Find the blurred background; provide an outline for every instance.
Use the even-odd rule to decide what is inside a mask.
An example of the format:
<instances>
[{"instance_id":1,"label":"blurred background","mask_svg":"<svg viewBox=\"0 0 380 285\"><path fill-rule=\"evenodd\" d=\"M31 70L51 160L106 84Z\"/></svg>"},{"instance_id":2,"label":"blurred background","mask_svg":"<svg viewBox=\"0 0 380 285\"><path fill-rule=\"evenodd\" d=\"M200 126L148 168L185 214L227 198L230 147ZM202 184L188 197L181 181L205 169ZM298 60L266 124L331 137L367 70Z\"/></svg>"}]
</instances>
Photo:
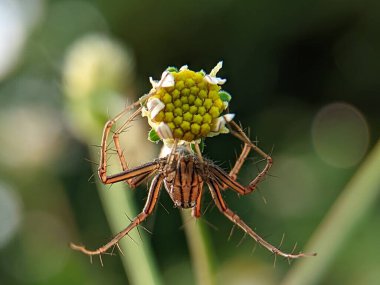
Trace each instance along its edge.
<instances>
[{"instance_id":1,"label":"blurred background","mask_svg":"<svg viewBox=\"0 0 380 285\"><path fill-rule=\"evenodd\" d=\"M260 234L278 246L284 233L283 250L291 251L295 243L302 249L375 144L380 134L380 2L375 0L321 1L262 1L209 1L23 0L0 0L0 284L132 284L118 256L104 256L104 268L96 258L92 265L87 257L68 248L69 241L81 242L92 247L100 246L112 236L97 188L96 166L103 123L150 90L149 75L158 80L166 67L188 64L191 69L210 71L220 59L225 62L219 76L228 80L223 88L233 96L230 109L262 149L273 154L274 166L257 193L241 198L227 191L224 196L230 207ZM207 222L205 229L217 284L278 284L294 265L278 257L274 268L274 256L236 229L229 239L232 224L211 205L201 219ZM376 284L380 278L379 266L380 204L377 195L367 212L331 259L328 267L319 277L317 284ZM135 242L126 240L138 249L149 244L161 284L192 284L196 282L180 214L163 191L158 208L145 225L152 233ZM144 120L138 120L133 128L137 132L126 139L130 145L132 166L157 158L160 146L145 141L148 129ZM228 169L239 153L240 143L228 134L206 140L205 155ZM240 173L240 181L247 183L257 174L259 157L253 155ZM145 184L130 195L138 210L143 207L147 192ZM127 225L130 209L114 207ZM204 198L204 208L213 203L208 193Z\"/></svg>"}]
</instances>

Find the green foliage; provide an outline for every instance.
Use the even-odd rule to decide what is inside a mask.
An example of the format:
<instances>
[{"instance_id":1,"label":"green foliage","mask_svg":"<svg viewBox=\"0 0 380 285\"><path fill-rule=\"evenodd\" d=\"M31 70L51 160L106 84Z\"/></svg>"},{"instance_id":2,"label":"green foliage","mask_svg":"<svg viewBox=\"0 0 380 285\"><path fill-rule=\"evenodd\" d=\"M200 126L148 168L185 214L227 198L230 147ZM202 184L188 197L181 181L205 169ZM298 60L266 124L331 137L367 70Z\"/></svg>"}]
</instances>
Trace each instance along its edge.
<instances>
[{"instance_id":1,"label":"green foliage","mask_svg":"<svg viewBox=\"0 0 380 285\"><path fill-rule=\"evenodd\" d=\"M220 90L219 93L220 99L224 102L230 102L230 101L232 98L232 96L227 92L223 90Z\"/></svg>"},{"instance_id":2,"label":"green foliage","mask_svg":"<svg viewBox=\"0 0 380 285\"><path fill-rule=\"evenodd\" d=\"M149 131L148 136L148 140L152 142L157 143L161 140L160 138L154 129L153 128Z\"/></svg>"}]
</instances>

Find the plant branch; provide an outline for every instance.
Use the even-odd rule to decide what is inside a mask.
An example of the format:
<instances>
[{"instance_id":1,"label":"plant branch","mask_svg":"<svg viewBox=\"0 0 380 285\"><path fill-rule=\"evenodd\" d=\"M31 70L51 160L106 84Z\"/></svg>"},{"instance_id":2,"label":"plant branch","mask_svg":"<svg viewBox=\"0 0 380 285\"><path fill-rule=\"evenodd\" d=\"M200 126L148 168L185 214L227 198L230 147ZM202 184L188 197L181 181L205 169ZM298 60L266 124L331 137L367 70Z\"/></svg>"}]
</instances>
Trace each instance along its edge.
<instances>
[{"instance_id":1,"label":"plant branch","mask_svg":"<svg viewBox=\"0 0 380 285\"><path fill-rule=\"evenodd\" d=\"M380 140L368 156L336 201L312 237L309 243L305 249L307 251L316 251L319 255L315 258L301 259L288 273L281 284L288 285L320 284L321 280L337 256L347 240L361 222L370 212L373 208L380 191Z\"/></svg>"}]
</instances>

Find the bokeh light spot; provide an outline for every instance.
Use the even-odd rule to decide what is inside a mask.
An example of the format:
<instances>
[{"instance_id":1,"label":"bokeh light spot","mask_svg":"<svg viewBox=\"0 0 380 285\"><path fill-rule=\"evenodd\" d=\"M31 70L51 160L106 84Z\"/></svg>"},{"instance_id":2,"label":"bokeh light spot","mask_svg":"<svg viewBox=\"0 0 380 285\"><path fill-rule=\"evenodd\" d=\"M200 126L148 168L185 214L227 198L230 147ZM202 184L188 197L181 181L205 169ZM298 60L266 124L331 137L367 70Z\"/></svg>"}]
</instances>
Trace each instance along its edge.
<instances>
[{"instance_id":1,"label":"bokeh light spot","mask_svg":"<svg viewBox=\"0 0 380 285\"><path fill-rule=\"evenodd\" d=\"M21 52L23 46L26 39L26 34L25 27L23 23L22 15L20 11L19 6L17 2L7 1L1 1L0 4L0 79L5 76L16 63Z\"/></svg>"},{"instance_id":2,"label":"bokeh light spot","mask_svg":"<svg viewBox=\"0 0 380 285\"><path fill-rule=\"evenodd\" d=\"M4 246L13 236L20 224L21 216L21 201L16 192L14 191L8 186L0 182L0 248Z\"/></svg>"},{"instance_id":3,"label":"bokeh light spot","mask_svg":"<svg viewBox=\"0 0 380 285\"><path fill-rule=\"evenodd\" d=\"M0 139L0 163L13 168L20 168L24 169L28 167L32 167L44 165L55 158L59 153L61 149L63 140L62 137L62 127L56 114L46 106L36 106L31 105L27 106L22 106L14 107L4 110L0 114L0 132L2 136Z\"/></svg>"},{"instance_id":4,"label":"bokeh light spot","mask_svg":"<svg viewBox=\"0 0 380 285\"><path fill-rule=\"evenodd\" d=\"M369 131L367 123L362 114L354 107L346 103L333 103L322 108L315 117L312 128L312 139L315 150L321 159L333 166L341 168L346 168L356 165L363 157L367 151L369 140Z\"/></svg>"}]
</instances>

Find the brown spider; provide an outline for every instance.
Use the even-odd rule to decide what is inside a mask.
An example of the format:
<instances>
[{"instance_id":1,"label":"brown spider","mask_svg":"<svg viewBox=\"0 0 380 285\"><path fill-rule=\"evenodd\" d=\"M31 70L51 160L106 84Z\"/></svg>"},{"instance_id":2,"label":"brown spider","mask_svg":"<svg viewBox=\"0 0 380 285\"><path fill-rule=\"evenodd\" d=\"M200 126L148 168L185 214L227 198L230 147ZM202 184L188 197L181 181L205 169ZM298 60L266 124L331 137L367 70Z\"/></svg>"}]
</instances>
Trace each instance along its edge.
<instances>
[{"instance_id":1,"label":"brown spider","mask_svg":"<svg viewBox=\"0 0 380 285\"><path fill-rule=\"evenodd\" d=\"M123 171L113 175L107 175L107 141L113 125L124 115L140 103L136 102L128 107L114 118L106 123L103 132L101 147L100 165L98 171L99 177L103 183L108 184L125 181L132 187L136 187L149 177L154 175L149 190L147 200L143 209L131 222L127 227L116 235L111 241L95 250L88 250L83 245L70 244L72 249L80 251L89 256L105 254L112 247L119 247L118 242L133 229L145 220L154 210L163 184L176 207L185 208L192 208L192 215L196 218L201 217L201 199L203 192L203 184L207 184L216 205L224 215L261 245L275 254L291 259L314 255L302 253L297 254L285 253L265 240L256 233L236 214L230 210L221 195L221 191L229 188L244 196L254 191L258 183L262 180L269 170L272 164L272 158L251 142L241 128L233 120L229 124L231 134L243 141L244 146L240 155L229 174L209 160L202 157L199 146L195 144L195 154L189 144L178 145L178 141L175 142L169 154L143 165L129 169L119 143L119 136L134 118L142 112L140 106L131 116L113 135L113 140ZM245 160L252 149L266 160L266 166L246 187L236 181L237 175Z\"/></svg>"}]
</instances>

